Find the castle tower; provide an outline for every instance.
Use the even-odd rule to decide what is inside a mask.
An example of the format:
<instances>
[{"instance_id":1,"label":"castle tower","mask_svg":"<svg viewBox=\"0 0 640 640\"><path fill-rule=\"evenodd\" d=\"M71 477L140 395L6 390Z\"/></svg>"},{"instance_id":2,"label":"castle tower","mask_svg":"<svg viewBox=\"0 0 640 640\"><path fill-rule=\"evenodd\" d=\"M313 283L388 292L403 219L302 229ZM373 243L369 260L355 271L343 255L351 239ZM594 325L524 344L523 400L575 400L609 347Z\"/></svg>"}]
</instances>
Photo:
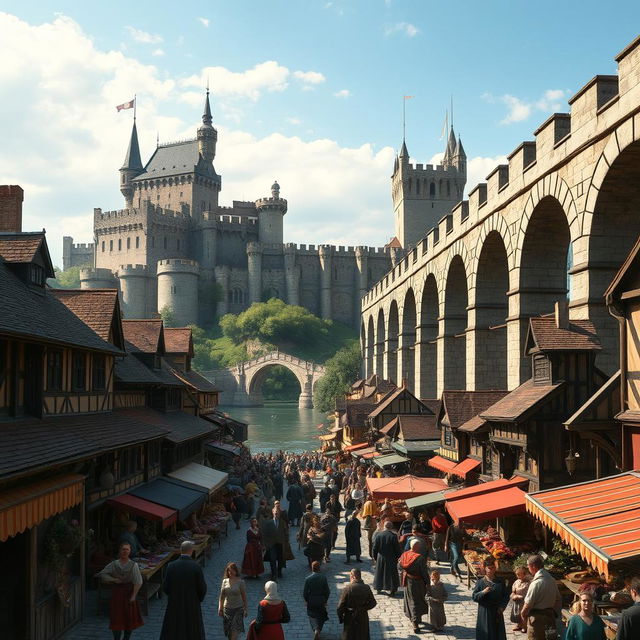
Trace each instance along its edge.
<instances>
[{"instance_id":1,"label":"castle tower","mask_svg":"<svg viewBox=\"0 0 640 640\"><path fill-rule=\"evenodd\" d=\"M157 266L158 289L157 302L157 310L160 314L165 308L173 315L176 326L182 327L198 323L198 288L199 266L197 262L193 260L173 258L158 261Z\"/></svg>"},{"instance_id":2,"label":"castle tower","mask_svg":"<svg viewBox=\"0 0 640 640\"><path fill-rule=\"evenodd\" d=\"M262 247L260 243L254 242L247 242L248 270L249 305L261 301L262 297Z\"/></svg>"},{"instance_id":3,"label":"castle tower","mask_svg":"<svg viewBox=\"0 0 640 640\"><path fill-rule=\"evenodd\" d=\"M148 317L147 304L147 296L149 289L149 273L146 265L136 264L127 264L120 267L117 274L120 284L122 307L124 317L128 319L138 319Z\"/></svg>"},{"instance_id":4,"label":"castle tower","mask_svg":"<svg viewBox=\"0 0 640 640\"><path fill-rule=\"evenodd\" d=\"M132 183L133 178L140 174L143 170L139 146L135 116L128 148L123 165L120 169L120 189L125 199L126 204L126 208L133 208L134 187Z\"/></svg>"},{"instance_id":5,"label":"castle tower","mask_svg":"<svg viewBox=\"0 0 640 640\"><path fill-rule=\"evenodd\" d=\"M79 276L81 289L92 289L117 288L117 283L111 270L106 268L84 268L80 270Z\"/></svg>"},{"instance_id":6,"label":"castle tower","mask_svg":"<svg viewBox=\"0 0 640 640\"><path fill-rule=\"evenodd\" d=\"M217 140L217 131L212 124L212 117L209 98L209 91L207 88L204 108L204 112L202 118L202 124L198 129L197 133L198 149L201 156L208 163L212 163L215 157Z\"/></svg>"},{"instance_id":7,"label":"castle tower","mask_svg":"<svg viewBox=\"0 0 640 640\"><path fill-rule=\"evenodd\" d=\"M300 305L300 267L296 262L296 246L290 243L285 246L284 257L287 299L287 303L291 305Z\"/></svg>"},{"instance_id":8,"label":"castle tower","mask_svg":"<svg viewBox=\"0 0 640 640\"><path fill-rule=\"evenodd\" d=\"M320 276L321 318L329 321L332 317L332 290L331 286L332 282L332 259L333 247L329 245L321 245L319 248L319 255L321 272Z\"/></svg>"},{"instance_id":9,"label":"castle tower","mask_svg":"<svg viewBox=\"0 0 640 640\"><path fill-rule=\"evenodd\" d=\"M451 127L442 164L437 166L417 164L411 165L406 144L404 140L399 154L395 159L392 180L392 194L394 209L396 236L404 250L416 245L426 234L444 215L448 214L455 205L462 200L466 178L466 155L460 141Z\"/></svg>"},{"instance_id":10,"label":"castle tower","mask_svg":"<svg viewBox=\"0 0 640 640\"><path fill-rule=\"evenodd\" d=\"M259 236L259 242L270 245L283 243L283 218L287 211L287 200L280 198L280 186L276 180L271 187L271 197L259 199L255 203L258 214Z\"/></svg>"}]
</instances>

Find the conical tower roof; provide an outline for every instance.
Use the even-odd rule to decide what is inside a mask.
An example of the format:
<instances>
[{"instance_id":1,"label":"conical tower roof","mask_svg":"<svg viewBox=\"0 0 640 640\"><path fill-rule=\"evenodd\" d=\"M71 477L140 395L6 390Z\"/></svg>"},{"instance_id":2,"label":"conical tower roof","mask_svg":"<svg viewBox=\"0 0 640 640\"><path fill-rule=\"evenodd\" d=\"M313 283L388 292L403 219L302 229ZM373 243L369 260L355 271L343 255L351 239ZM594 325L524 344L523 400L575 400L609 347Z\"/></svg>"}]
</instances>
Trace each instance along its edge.
<instances>
[{"instance_id":1,"label":"conical tower roof","mask_svg":"<svg viewBox=\"0 0 640 640\"><path fill-rule=\"evenodd\" d=\"M209 90L207 88L204 108L204 112L202 116L202 121L203 125L212 126L212 116L210 104L209 94Z\"/></svg>"},{"instance_id":2,"label":"conical tower roof","mask_svg":"<svg viewBox=\"0 0 640 640\"><path fill-rule=\"evenodd\" d=\"M409 155L405 140L403 139L402 145L399 156L400 158L404 158L408 159Z\"/></svg>"},{"instance_id":3,"label":"conical tower roof","mask_svg":"<svg viewBox=\"0 0 640 640\"><path fill-rule=\"evenodd\" d=\"M141 159L135 118L134 121L128 148L123 165L120 169L127 169L131 170L142 171L143 167Z\"/></svg>"},{"instance_id":4,"label":"conical tower roof","mask_svg":"<svg viewBox=\"0 0 640 640\"><path fill-rule=\"evenodd\" d=\"M458 139L456 147L455 156L461 156L466 157L466 154L463 147L461 140L461 139L458 135Z\"/></svg>"}]
</instances>

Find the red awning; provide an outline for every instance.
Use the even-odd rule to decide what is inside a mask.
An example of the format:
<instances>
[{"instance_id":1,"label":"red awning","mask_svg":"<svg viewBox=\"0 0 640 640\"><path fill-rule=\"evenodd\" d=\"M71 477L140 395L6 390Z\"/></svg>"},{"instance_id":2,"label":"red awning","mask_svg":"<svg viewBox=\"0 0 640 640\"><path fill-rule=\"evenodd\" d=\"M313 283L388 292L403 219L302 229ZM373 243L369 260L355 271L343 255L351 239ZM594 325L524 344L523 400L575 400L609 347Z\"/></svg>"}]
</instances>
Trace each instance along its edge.
<instances>
[{"instance_id":1,"label":"red awning","mask_svg":"<svg viewBox=\"0 0 640 640\"><path fill-rule=\"evenodd\" d=\"M515 476L510 479L500 479L460 489L447 493L446 497L447 501L451 501L488 493L514 486L526 489L529 481L528 479L519 476Z\"/></svg>"},{"instance_id":2,"label":"red awning","mask_svg":"<svg viewBox=\"0 0 640 640\"><path fill-rule=\"evenodd\" d=\"M477 468L481 464L481 460L476 460L472 458L467 458L456 465L451 469L451 473L461 478L465 479L468 473Z\"/></svg>"},{"instance_id":3,"label":"red awning","mask_svg":"<svg viewBox=\"0 0 640 640\"><path fill-rule=\"evenodd\" d=\"M135 496L128 494L124 494L107 500L107 504L115 508L128 511L130 514L137 515L152 521L158 521L162 523L162 527L166 528L177 521L177 512L174 510Z\"/></svg>"},{"instance_id":4,"label":"red awning","mask_svg":"<svg viewBox=\"0 0 640 640\"><path fill-rule=\"evenodd\" d=\"M447 496L446 508L449 513L456 523L463 522L471 523L525 512L525 492L515 486L506 486L506 487L473 496L450 501L450 496Z\"/></svg>"},{"instance_id":5,"label":"red awning","mask_svg":"<svg viewBox=\"0 0 640 640\"><path fill-rule=\"evenodd\" d=\"M423 478L410 475L388 478L367 478L367 486L374 499L382 499L386 498L399 499L404 499L415 496L419 496L444 490L448 486L443 480L435 478Z\"/></svg>"},{"instance_id":6,"label":"red awning","mask_svg":"<svg viewBox=\"0 0 640 640\"><path fill-rule=\"evenodd\" d=\"M369 446L367 442L361 442L363 443L353 444L343 448L343 451L347 452L356 451L354 450L362 449Z\"/></svg>"},{"instance_id":7,"label":"red awning","mask_svg":"<svg viewBox=\"0 0 640 640\"><path fill-rule=\"evenodd\" d=\"M427 461L427 464L432 467L446 473L451 473L454 467L456 467L456 463L441 456L436 455L431 458Z\"/></svg>"}]
</instances>

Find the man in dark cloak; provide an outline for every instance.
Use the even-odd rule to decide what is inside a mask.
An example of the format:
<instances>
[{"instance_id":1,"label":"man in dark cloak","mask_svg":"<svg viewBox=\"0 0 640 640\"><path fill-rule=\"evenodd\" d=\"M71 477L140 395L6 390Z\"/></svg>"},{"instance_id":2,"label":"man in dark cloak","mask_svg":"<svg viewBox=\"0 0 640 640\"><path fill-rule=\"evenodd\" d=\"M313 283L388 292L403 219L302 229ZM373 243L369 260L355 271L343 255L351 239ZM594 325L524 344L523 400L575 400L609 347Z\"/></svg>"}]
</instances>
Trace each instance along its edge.
<instances>
[{"instance_id":1,"label":"man in dark cloak","mask_svg":"<svg viewBox=\"0 0 640 640\"><path fill-rule=\"evenodd\" d=\"M288 503L288 514L291 526L297 526L303 513L303 507L302 503L303 499L303 493L302 489L298 483L294 481L288 488L286 495Z\"/></svg>"},{"instance_id":2,"label":"man in dark cloak","mask_svg":"<svg viewBox=\"0 0 640 640\"><path fill-rule=\"evenodd\" d=\"M163 589L168 597L167 605L160 636L160 640L205 640L205 634L201 609L201 604L207 592L207 588L203 573L202 567L191 557L193 553L193 541L184 541L181 546L181 554L179 558L168 565L163 583Z\"/></svg>"},{"instance_id":3,"label":"man in dark cloak","mask_svg":"<svg viewBox=\"0 0 640 640\"><path fill-rule=\"evenodd\" d=\"M411 550L403 552L398 563L398 567L402 572L402 583L404 590L404 613L412 621L414 633L419 631L419 625L422 621L422 616L428 613L428 607L425 598L429 592L430 580L427 563L424 555L418 552L422 541L414 539L410 542Z\"/></svg>"},{"instance_id":4,"label":"man in dark cloak","mask_svg":"<svg viewBox=\"0 0 640 640\"><path fill-rule=\"evenodd\" d=\"M326 509L326 505L329 500L332 493L331 488L327 485L320 490L319 496L320 510L321 513L324 513Z\"/></svg>"},{"instance_id":5,"label":"man in dark cloak","mask_svg":"<svg viewBox=\"0 0 640 640\"><path fill-rule=\"evenodd\" d=\"M359 569L355 568L350 570L350 583L342 590L337 609L339 623L344 624L342 636L342 640L369 640L369 620L368 611L374 608L377 604L370 587L361 580L361 573Z\"/></svg>"},{"instance_id":6,"label":"man in dark cloak","mask_svg":"<svg viewBox=\"0 0 640 640\"><path fill-rule=\"evenodd\" d=\"M361 562L361 525L356 512L354 512L346 523L345 528L346 550L346 563L349 564L352 555L356 557L356 562Z\"/></svg>"},{"instance_id":7,"label":"man in dark cloak","mask_svg":"<svg viewBox=\"0 0 640 640\"><path fill-rule=\"evenodd\" d=\"M286 566L285 545L285 541L288 536L288 528L284 513L280 510L277 502L272 511L272 518L260 520L260 527L262 535L262 539L265 550L264 560L270 562L271 574L271 580L275 581L278 577L282 577L282 569Z\"/></svg>"},{"instance_id":8,"label":"man in dark cloak","mask_svg":"<svg viewBox=\"0 0 640 640\"><path fill-rule=\"evenodd\" d=\"M303 591L303 597L307 606L307 614L309 618L311 627L314 632L314 640L319 640L324 624L328 618L326 605L330 595L330 590L326 576L320 573L320 563L317 561L313 561L311 567L313 572L305 579Z\"/></svg>"},{"instance_id":9,"label":"man in dark cloak","mask_svg":"<svg viewBox=\"0 0 640 640\"><path fill-rule=\"evenodd\" d=\"M384 526L384 530L376 535L373 546L373 558L376 563L374 582L374 587L379 594L382 590L389 590L391 596L394 596L399 586L399 579L397 567L398 560L402 552L400 546L398 539L393 529L393 522L387 521Z\"/></svg>"}]
</instances>

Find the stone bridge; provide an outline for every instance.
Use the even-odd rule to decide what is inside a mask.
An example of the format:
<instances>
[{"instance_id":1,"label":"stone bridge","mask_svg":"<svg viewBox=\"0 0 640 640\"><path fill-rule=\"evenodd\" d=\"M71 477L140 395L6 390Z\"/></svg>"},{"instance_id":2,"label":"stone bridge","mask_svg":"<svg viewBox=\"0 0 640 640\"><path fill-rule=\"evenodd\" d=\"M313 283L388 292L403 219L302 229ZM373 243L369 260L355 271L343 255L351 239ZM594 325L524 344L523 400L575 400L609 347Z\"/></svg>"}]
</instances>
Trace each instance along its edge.
<instances>
[{"instance_id":1,"label":"stone bridge","mask_svg":"<svg viewBox=\"0 0 640 640\"><path fill-rule=\"evenodd\" d=\"M617 75L596 75L569 100L569 113L555 113L534 131L535 140L522 142L508 157L508 164L499 166L444 218L362 298L361 342L367 375L377 373L397 381L404 379L421 398L438 398L443 389L513 389L529 377L529 360L523 356L529 316L552 312L555 301L568 298L571 318L593 320L603 347L596 364L609 374L618 369L617 320L608 314L602 295L640 233L640 37L617 56Z\"/></svg>"},{"instance_id":2,"label":"stone bridge","mask_svg":"<svg viewBox=\"0 0 640 640\"><path fill-rule=\"evenodd\" d=\"M325 373L325 367L315 363L303 360L280 351L273 351L267 354L237 364L233 367L220 371L207 372L208 377L214 381L222 391L223 395L221 403L237 406L259 406L263 405L262 386L270 367L283 366L293 373L299 382L301 391L298 404L300 408L313 408L313 390L316 383Z\"/></svg>"}]
</instances>

